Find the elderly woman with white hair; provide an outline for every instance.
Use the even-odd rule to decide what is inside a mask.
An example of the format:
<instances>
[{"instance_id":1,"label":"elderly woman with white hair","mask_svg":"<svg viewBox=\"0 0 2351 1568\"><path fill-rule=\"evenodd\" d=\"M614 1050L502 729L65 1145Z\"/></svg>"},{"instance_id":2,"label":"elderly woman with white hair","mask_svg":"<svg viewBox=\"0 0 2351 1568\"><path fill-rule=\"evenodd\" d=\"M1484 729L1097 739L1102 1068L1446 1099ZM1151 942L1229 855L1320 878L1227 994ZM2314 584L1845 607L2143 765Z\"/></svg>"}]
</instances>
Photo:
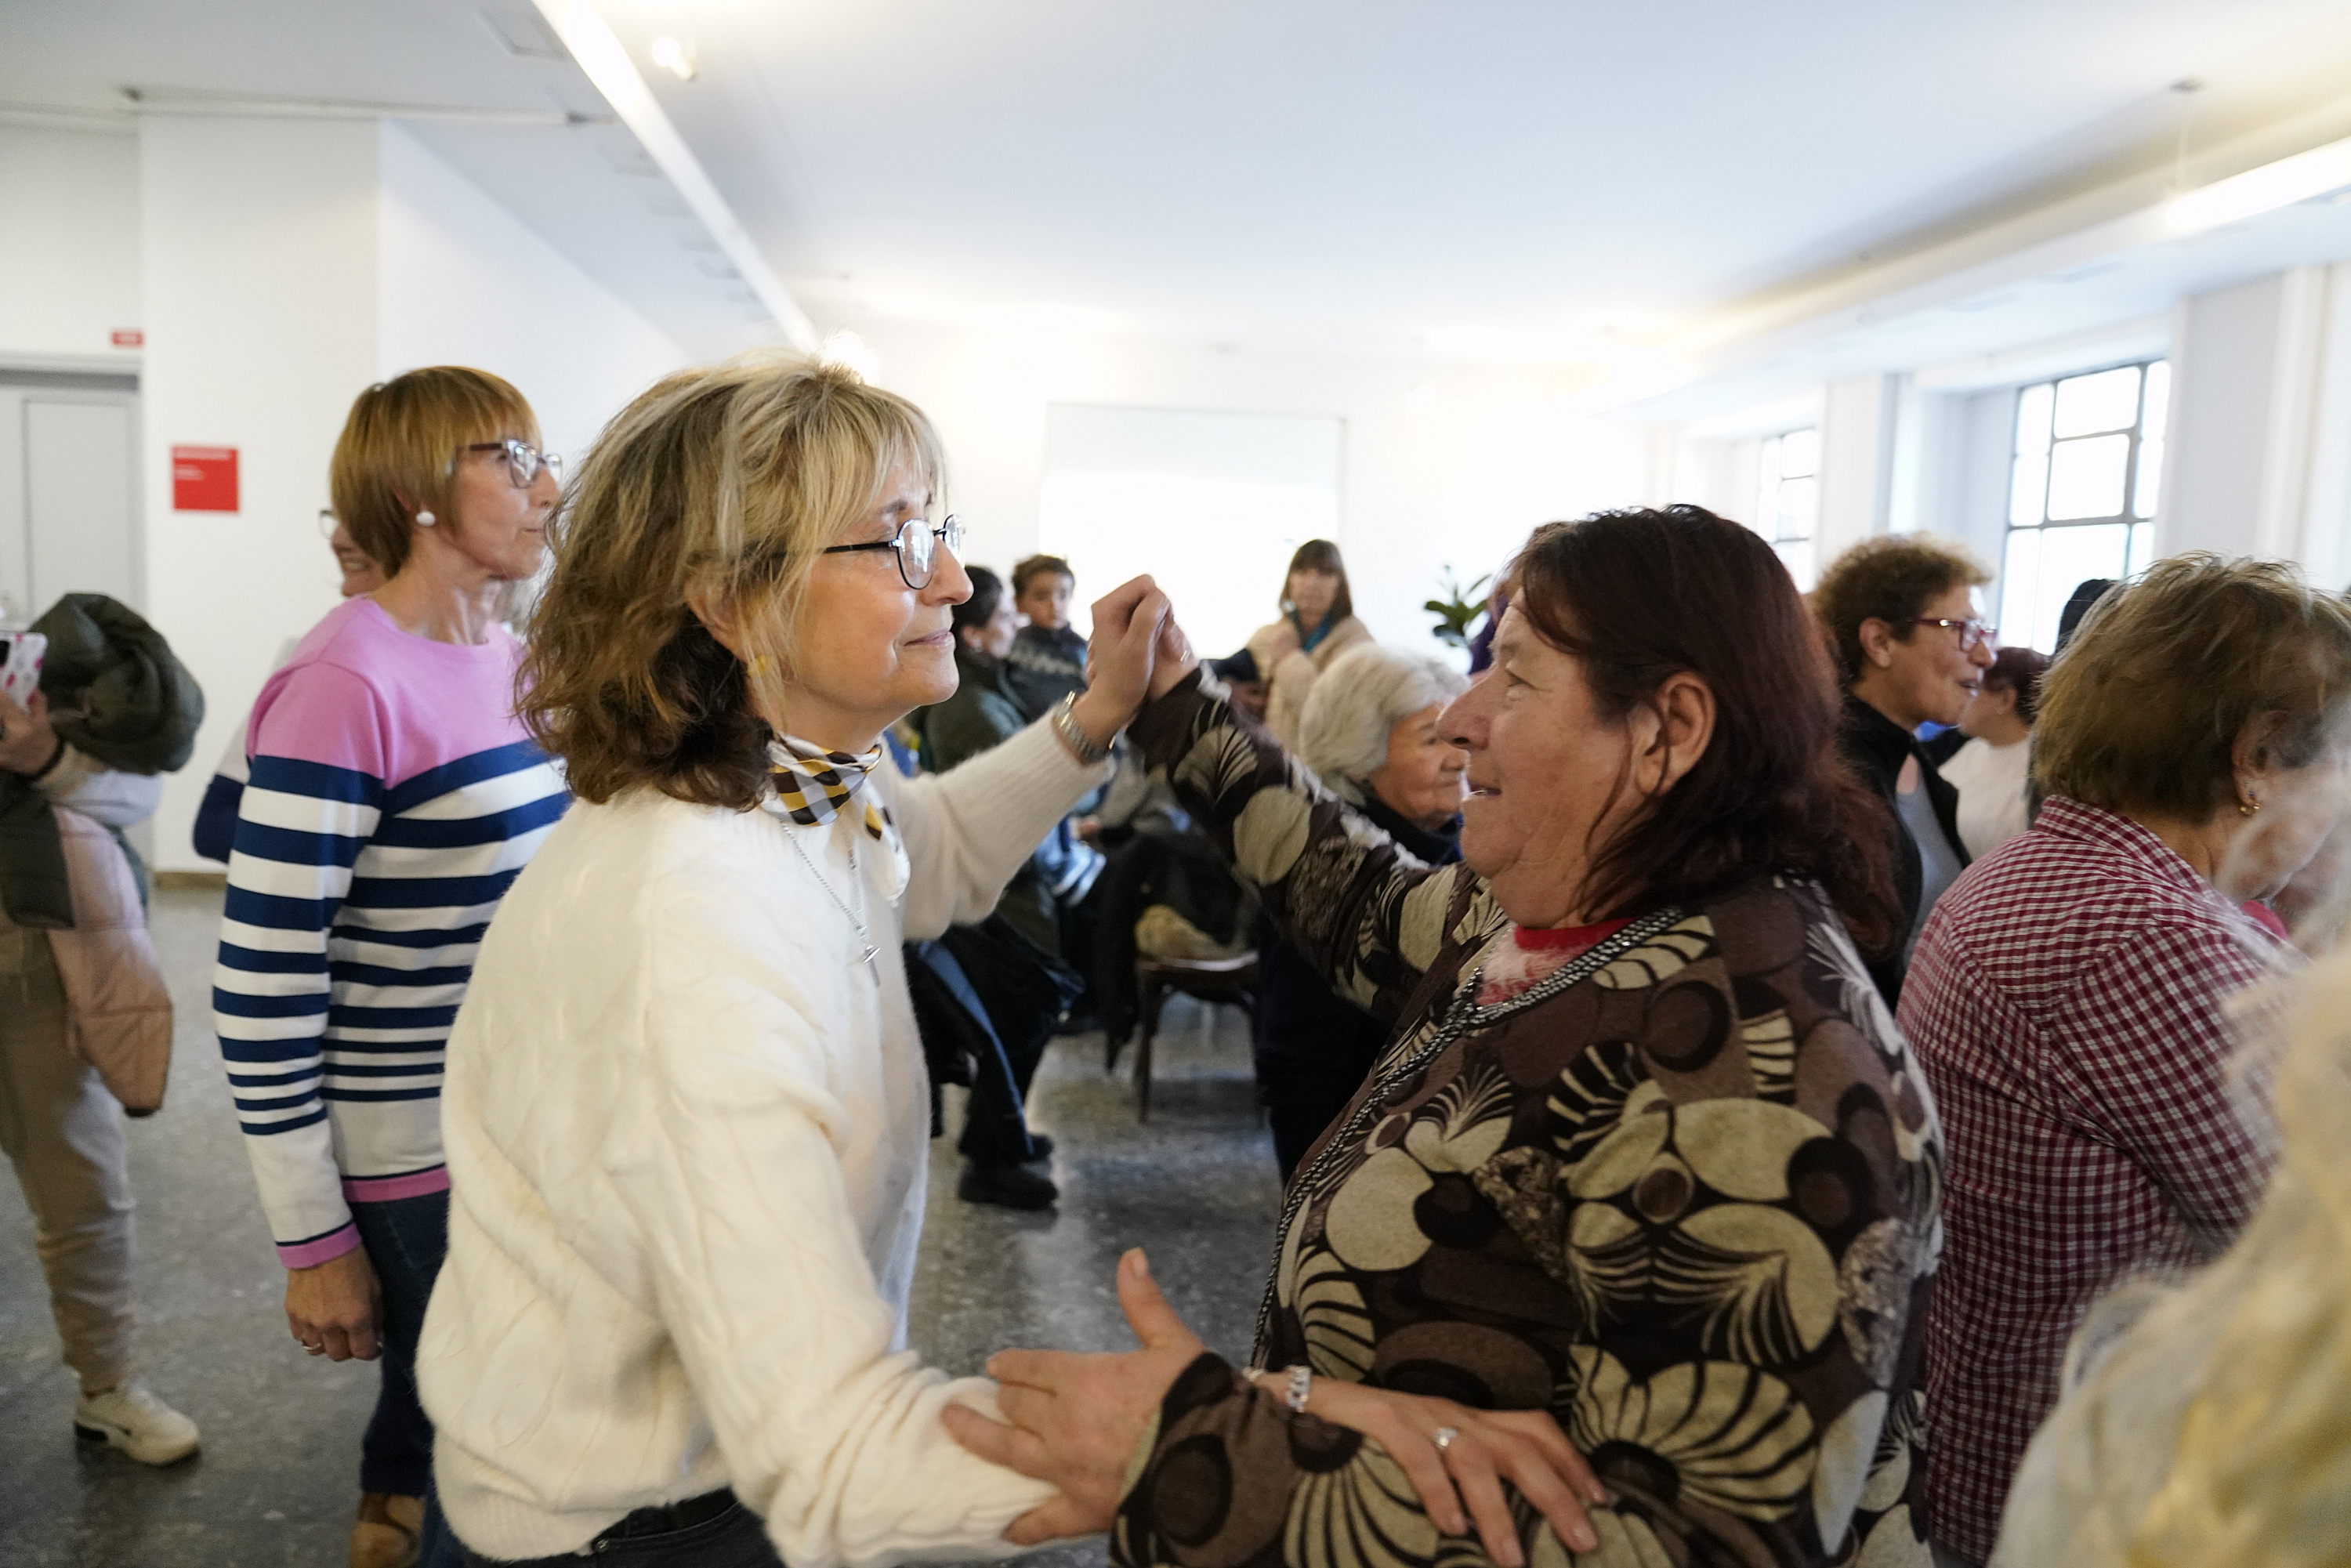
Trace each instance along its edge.
<instances>
[{"instance_id":1,"label":"elderly woman with white hair","mask_svg":"<svg viewBox=\"0 0 2351 1568\"><path fill-rule=\"evenodd\" d=\"M1297 755L1331 787L1417 861L1435 866L1456 862L1468 753L1440 733L1437 720L1446 705L1468 687L1467 678L1434 658L1368 643L1341 654L1314 685L1300 718ZM1267 922L1261 921L1259 940L1262 982L1255 1046L1257 1075L1285 1184L1322 1132L1353 1098L1385 1040L1386 1030L1369 1012L1341 996Z\"/></svg>"}]
</instances>

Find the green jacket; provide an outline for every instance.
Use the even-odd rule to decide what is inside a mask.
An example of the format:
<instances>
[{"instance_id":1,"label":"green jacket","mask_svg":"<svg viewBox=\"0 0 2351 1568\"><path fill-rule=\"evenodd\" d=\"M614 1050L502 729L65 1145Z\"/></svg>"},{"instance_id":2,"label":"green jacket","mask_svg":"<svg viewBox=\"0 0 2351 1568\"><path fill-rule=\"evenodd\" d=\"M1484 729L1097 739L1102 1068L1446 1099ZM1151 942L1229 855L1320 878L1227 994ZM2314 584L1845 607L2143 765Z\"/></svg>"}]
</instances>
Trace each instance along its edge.
<instances>
[{"instance_id":1,"label":"green jacket","mask_svg":"<svg viewBox=\"0 0 2351 1568\"><path fill-rule=\"evenodd\" d=\"M114 770L148 775L176 770L187 762L205 710L201 689L159 632L130 608L102 594L69 592L29 628L49 640L39 685L48 701L51 723L64 740ZM13 922L27 927L68 929L74 925L71 890L57 827L48 800L22 776L0 770L0 904Z\"/></svg>"}]
</instances>

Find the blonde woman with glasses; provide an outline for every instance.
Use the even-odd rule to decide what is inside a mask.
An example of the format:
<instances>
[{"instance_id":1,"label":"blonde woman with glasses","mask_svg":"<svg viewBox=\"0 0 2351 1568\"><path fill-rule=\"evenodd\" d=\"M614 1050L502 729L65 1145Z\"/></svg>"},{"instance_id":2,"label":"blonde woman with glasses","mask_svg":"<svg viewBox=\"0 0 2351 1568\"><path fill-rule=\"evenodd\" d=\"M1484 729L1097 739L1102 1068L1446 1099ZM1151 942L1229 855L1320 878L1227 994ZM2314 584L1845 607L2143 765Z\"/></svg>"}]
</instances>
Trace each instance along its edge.
<instances>
[{"instance_id":1,"label":"blonde woman with glasses","mask_svg":"<svg viewBox=\"0 0 2351 1568\"><path fill-rule=\"evenodd\" d=\"M968 593L957 524L940 510L940 447L919 411L841 369L759 357L669 377L617 416L582 467L530 632L528 718L580 799L499 911L455 1034L443 1123L455 1184L450 1256L424 1335L420 1380L439 1436L437 1479L454 1529L477 1561L754 1563L814 1564L1008 1552L1000 1531L1049 1492L958 1449L937 1418L949 1402L990 1398L985 1382L950 1379L904 1350L904 1312L924 1200L928 1088L901 962L901 941L985 916L1029 852L1104 773L1108 745L1143 699L1165 599L1140 581L1096 605L1093 684L1030 727L952 773L908 781L887 762L879 737L903 714L956 690L952 608Z\"/></svg>"},{"instance_id":2,"label":"blonde woman with glasses","mask_svg":"<svg viewBox=\"0 0 2351 1568\"><path fill-rule=\"evenodd\" d=\"M413 1350L444 1249L448 1198L439 1116L444 1045L485 928L508 885L568 803L561 779L514 712L519 643L492 616L498 592L538 570L559 486L528 405L512 385L480 370L435 366L371 387L355 402L331 462L334 508L358 549L383 569L384 580L329 612L265 685L248 720L249 780L237 799L214 991L215 1027L267 1220L288 1279L284 1306L291 1333L312 1356L381 1361L381 1392L361 1444L360 1502L350 1545L353 1568L455 1563L455 1549L429 1505L433 1435L413 1385Z\"/></svg>"}]
</instances>

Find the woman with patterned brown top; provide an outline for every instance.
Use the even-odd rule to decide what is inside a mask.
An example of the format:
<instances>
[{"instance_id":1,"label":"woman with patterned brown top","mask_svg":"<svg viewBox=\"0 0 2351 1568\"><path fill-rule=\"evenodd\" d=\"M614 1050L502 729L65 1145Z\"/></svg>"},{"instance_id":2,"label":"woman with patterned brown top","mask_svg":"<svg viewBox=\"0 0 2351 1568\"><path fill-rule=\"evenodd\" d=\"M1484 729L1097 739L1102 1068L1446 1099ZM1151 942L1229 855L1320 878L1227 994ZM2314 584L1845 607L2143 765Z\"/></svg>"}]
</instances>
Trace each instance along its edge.
<instances>
[{"instance_id":1,"label":"woman with patterned brown top","mask_svg":"<svg viewBox=\"0 0 2351 1568\"><path fill-rule=\"evenodd\" d=\"M1919 1322L1938 1247L1938 1135L1928 1094L1856 952L1898 942L1882 810L1835 757L1838 692L1796 589L1760 536L1696 507L1679 507L1545 526L1521 552L1494 664L1443 716L1471 758L1462 866L1425 867L1353 814L1165 647L1134 735L1307 957L1395 1030L1365 1087L1308 1156L1288 1195L1251 1375L1204 1351L1159 1298L1137 1253L1123 1260L1118 1283L1144 1348L1121 1356L1008 1351L993 1360L1009 1427L951 1412L958 1440L1060 1489L1012 1538L1110 1528L1114 1563L1207 1568L1419 1568L1430 1564L1926 1563L1914 1509ZM1513 1499L1510 1540L1474 1539L1417 1501L1414 1481L1432 1458L1469 1494L1494 1476L1489 1422L1537 1411L1553 1416L1606 1488L1570 1534Z\"/></svg>"}]
</instances>

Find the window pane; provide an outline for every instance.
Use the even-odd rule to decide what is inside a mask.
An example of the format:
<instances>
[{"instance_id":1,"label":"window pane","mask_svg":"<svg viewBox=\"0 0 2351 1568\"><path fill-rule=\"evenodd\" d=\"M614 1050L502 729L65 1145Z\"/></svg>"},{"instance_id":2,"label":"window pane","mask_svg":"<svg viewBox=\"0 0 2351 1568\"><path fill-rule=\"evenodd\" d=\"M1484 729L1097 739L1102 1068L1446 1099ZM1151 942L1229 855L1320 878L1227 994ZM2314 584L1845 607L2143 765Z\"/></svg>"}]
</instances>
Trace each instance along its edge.
<instances>
[{"instance_id":1,"label":"window pane","mask_svg":"<svg viewBox=\"0 0 2351 1568\"><path fill-rule=\"evenodd\" d=\"M1819 435L1816 427L1788 432L1781 440L1780 473L1786 477L1812 476L1818 472Z\"/></svg>"},{"instance_id":2,"label":"window pane","mask_svg":"<svg viewBox=\"0 0 2351 1568\"><path fill-rule=\"evenodd\" d=\"M2033 454L2020 454L2014 460L2009 519L2012 526L2031 528L2043 521L2048 474L2048 458Z\"/></svg>"},{"instance_id":3,"label":"window pane","mask_svg":"<svg viewBox=\"0 0 2351 1568\"><path fill-rule=\"evenodd\" d=\"M1776 552L1789 571L1800 592L1810 592L1815 584L1814 547L1809 539L1782 542L1775 547Z\"/></svg>"},{"instance_id":4,"label":"window pane","mask_svg":"<svg viewBox=\"0 0 2351 1568\"><path fill-rule=\"evenodd\" d=\"M2053 648L2064 605L2081 582L2093 579L2122 579L2127 574L2129 525L2117 523L2043 529L2039 581L2034 598L2032 646L2047 653Z\"/></svg>"},{"instance_id":5,"label":"window pane","mask_svg":"<svg viewBox=\"0 0 2351 1568\"><path fill-rule=\"evenodd\" d=\"M2156 361L2147 367L2144 407L2140 422L2141 434L2146 437L2160 439L2166 434L2170 373L2168 361Z\"/></svg>"},{"instance_id":6,"label":"window pane","mask_svg":"<svg viewBox=\"0 0 2351 1568\"><path fill-rule=\"evenodd\" d=\"M1810 478L1784 480L1780 488L1774 538L1784 540L1809 538L1817 508L1817 480Z\"/></svg>"},{"instance_id":7,"label":"window pane","mask_svg":"<svg viewBox=\"0 0 2351 1568\"><path fill-rule=\"evenodd\" d=\"M2015 451L2021 454L2044 452L2048 445L2053 388L2049 382L2024 388L2019 396Z\"/></svg>"},{"instance_id":8,"label":"window pane","mask_svg":"<svg viewBox=\"0 0 2351 1568\"><path fill-rule=\"evenodd\" d=\"M2134 487L2133 516L2149 518L2155 515L2158 500L2165 444L2161 440L2142 441L2138 450L2137 461L2138 466Z\"/></svg>"},{"instance_id":9,"label":"window pane","mask_svg":"<svg viewBox=\"0 0 2351 1568\"><path fill-rule=\"evenodd\" d=\"M2124 511L2126 470L2131 439L2121 434L2060 442L2052 449L2047 515L2051 521L2118 516Z\"/></svg>"},{"instance_id":10,"label":"window pane","mask_svg":"<svg viewBox=\"0 0 2351 1568\"><path fill-rule=\"evenodd\" d=\"M2137 423L2139 412L2140 369L2137 366L2124 366L2114 370L2064 380L2057 383L2053 432L2058 439L2097 433L2127 429Z\"/></svg>"},{"instance_id":11,"label":"window pane","mask_svg":"<svg viewBox=\"0 0 2351 1568\"><path fill-rule=\"evenodd\" d=\"M2042 529L2020 528L2011 530L2007 537L2001 573L1999 618L2003 643L2032 645L2033 606L2038 586Z\"/></svg>"},{"instance_id":12,"label":"window pane","mask_svg":"<svg viewBox=\"0 0 2351 1568\"><path fill-rule=\"evenodd\" d=\"M2131 525L2126 572L2135 577L2151 564L2151 552L2153 545L2153 525L2147 521Z\"/></svg>"}]
</instances>

